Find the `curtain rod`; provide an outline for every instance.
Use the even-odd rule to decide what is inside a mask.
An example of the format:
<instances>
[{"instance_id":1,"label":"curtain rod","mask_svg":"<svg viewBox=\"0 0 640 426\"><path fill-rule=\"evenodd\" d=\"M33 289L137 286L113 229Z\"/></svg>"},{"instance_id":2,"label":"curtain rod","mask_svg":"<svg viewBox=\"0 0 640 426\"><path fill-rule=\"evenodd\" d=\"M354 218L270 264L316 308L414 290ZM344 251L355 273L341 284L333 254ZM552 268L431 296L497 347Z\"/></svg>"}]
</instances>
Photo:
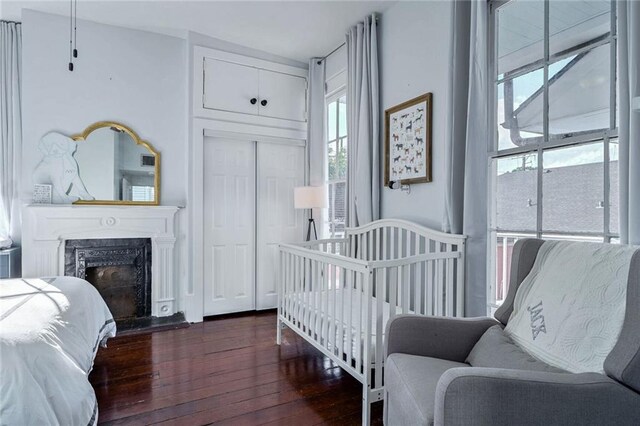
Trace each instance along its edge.
<instances>
[{"instance_id":1,"label":"curtain rod","mask_svg":"<svg viewBox=\"0 0 640 426\"><path fill-rule=\"evenodd\" d=\"M341 48L346 45L346 41L345 41L334 49L331 52L324 56L319 58L317 58L317 63L319 64L324 60L337 51Z\"/></svg>"},{"instance_id":2,"label":"curtain rod","mask_svg":"<svg viewBox=\"0 0 640 426\"><path fill-rule=\"evenodd\" d=\"M2 19L1 21L0 19L0 22L9 23L11 23L20 25L23 24L19 21L6 20Z\"/></svg>"}]
</instances>

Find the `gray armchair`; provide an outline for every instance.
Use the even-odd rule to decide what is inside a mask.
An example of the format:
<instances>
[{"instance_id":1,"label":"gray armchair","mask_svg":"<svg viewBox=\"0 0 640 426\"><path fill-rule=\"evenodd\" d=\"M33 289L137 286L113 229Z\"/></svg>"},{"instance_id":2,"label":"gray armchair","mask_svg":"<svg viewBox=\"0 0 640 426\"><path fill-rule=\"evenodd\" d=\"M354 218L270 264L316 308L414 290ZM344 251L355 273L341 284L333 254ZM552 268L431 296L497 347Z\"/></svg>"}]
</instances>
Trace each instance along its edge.
<instances>
[{"instance_id":1,"label":"gray armchair","mask_svg":"<svg viewBox=\"0 0 640 426\"><path fill-rule=\"evenodd\" d=\"M515 293L532 267L543 240L525 239L517 242L513 250L510 286L505 302L495 313L495 318L461 318L398 316L387 324L385 379L385 424L390 425L601 425L640 425L640 248L633 254L628 282L626 313L620 337L604 364L606 374L590 373L574 374L553 367L533 358L513 343L502 331L512 313Z\"/></svg>"}]
</instances>

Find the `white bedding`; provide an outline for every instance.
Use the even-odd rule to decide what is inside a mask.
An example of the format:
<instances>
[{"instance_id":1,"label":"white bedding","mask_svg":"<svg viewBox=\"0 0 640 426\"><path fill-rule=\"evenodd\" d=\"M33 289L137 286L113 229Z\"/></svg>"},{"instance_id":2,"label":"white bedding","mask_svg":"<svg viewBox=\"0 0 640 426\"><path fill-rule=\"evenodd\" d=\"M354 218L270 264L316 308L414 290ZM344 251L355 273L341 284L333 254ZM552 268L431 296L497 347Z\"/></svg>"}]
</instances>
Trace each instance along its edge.
<instances>
[{"instance_id":1,"label":"white bedding","mask_svg":"<svg viewBox=\"0 0 640 426\"><path fill-rule=\"evenodd\" d=\"M625 312L627 284L631 257L637 248L630 246L605 244L547 241L541 246L531 271L521 284L516 294L513 311L505 331L515 342L533 356L553 366L576 373L589 372L603 372L603 362L615 344L621 331Z\"/></svg>"},{"instance_id":2,"label":"white bedding","mask_svg":"<svg viewBox=\"0 0 640 426\"><path fill-rule=\"evenodd\" d=\"M363 351L364 334L363 330L365 325L364 297L362 301L361 311L357 309L358 290L351 289L351 300L348 290L338 288L335 292L337 312L334 316L333 299L334 290L302 293L293 293L285 296L285 303L290 301L304 307L306 312L311 312L314 332L322 337L323 342L326 337L326 327L320 327L326 320L333 324L343 323L343 349L348 351L348 343L347 326L350 315L351 319L351 347L352 357L356 357L356 345L360 345L360 350ZM371 322L371 339L370 358L373 363L376 355L375 347L376 341L377 301L376 297L372 297ZM389 302L382 302L382 327L383 333L390 315L390 306ZM396 315L402 314L401 308L396 306ZM359 316L360 318L360 332L357 328ZM328 310L324 311L325 305Z\"/></svg>"},{"instance_id":3,"label":"white bedding","mask_svg":"<svg viewBox=\"0 0 640 426\"><path fill-rule=\"evenodd\" d=\"M97 405L94 391L88 380L98 346L116 334L116 327L112 316L98 292L92 285L81 279L70 277L0 280L0 425L92 425L97 423Z\"/></svg>"}]
</instances>

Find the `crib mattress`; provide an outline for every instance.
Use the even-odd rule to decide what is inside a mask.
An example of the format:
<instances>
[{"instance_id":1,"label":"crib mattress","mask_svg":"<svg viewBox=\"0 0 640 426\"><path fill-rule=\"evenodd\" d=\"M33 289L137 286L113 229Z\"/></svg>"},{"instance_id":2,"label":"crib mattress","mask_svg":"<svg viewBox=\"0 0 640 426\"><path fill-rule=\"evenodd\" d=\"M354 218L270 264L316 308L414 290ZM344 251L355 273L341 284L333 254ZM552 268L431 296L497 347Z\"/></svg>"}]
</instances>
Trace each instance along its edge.
<instances>
[{"instance_id":1,"label":"crib mattress","mask_svg":"<svg viewBox=\"0 0 640 426\"><path fill-rule=\"evenodd\" d=\"M362 298L361 306L358 306L357 299L359 291L354 289L338 289L329 291L305 292L289 294L284 297L285 307L288 302L292 302L294 306L291 313L292 317L296 311L295 305L301 307L305 313L304 318L296 318L300 323L304 323L322 345L328 347L331 351L331 345L325 343L327 336L326 322L329 321L329 330L330 342L338 342L341 337L343 341L343 352L348 351L348 344L349 336L347 332L350 318L351 322L351 356L355 358L358 346L364 352L364 341L365 333L364 329L365 319L364 298ZM370 352L371 362L375 362L376 346L376 324L378 317L378 300L372 296L371 319L371 343ZM381 302L382 324L381 330L383 338L387 322L390 316L391 306L388 302ZM395 314L403 314L401 307L396 307ZM333 350L337 353L340 347L336 346ZM333 300L335 292L335 310ZM337 335L331 336L332 331ZM338 336L342 329L342 336ZM335 326L338 326L338 333Z\"/></svg>"}]
</instances>

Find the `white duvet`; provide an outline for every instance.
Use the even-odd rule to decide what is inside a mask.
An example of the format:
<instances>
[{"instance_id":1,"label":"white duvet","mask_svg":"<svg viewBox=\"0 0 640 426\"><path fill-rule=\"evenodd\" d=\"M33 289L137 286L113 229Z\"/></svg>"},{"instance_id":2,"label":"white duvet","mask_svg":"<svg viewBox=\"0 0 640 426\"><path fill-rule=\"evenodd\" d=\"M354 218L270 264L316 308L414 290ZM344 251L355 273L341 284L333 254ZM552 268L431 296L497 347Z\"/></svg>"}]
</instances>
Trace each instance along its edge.
<instances>
[{"instance_id":1,"label":"white duvet","mask_svg":"<svg viewBox=\"0 0 640 426\"><path fill-rule=\"evenodd\" d=\"M116 328L113 318L101 296L92 285L81 279L70 277L0 280L0 425L92 425L97 423L97 405L94 391L88 379L98 347L105 342L107 338L115 336Z\"/></svg>"}]
</instances>

